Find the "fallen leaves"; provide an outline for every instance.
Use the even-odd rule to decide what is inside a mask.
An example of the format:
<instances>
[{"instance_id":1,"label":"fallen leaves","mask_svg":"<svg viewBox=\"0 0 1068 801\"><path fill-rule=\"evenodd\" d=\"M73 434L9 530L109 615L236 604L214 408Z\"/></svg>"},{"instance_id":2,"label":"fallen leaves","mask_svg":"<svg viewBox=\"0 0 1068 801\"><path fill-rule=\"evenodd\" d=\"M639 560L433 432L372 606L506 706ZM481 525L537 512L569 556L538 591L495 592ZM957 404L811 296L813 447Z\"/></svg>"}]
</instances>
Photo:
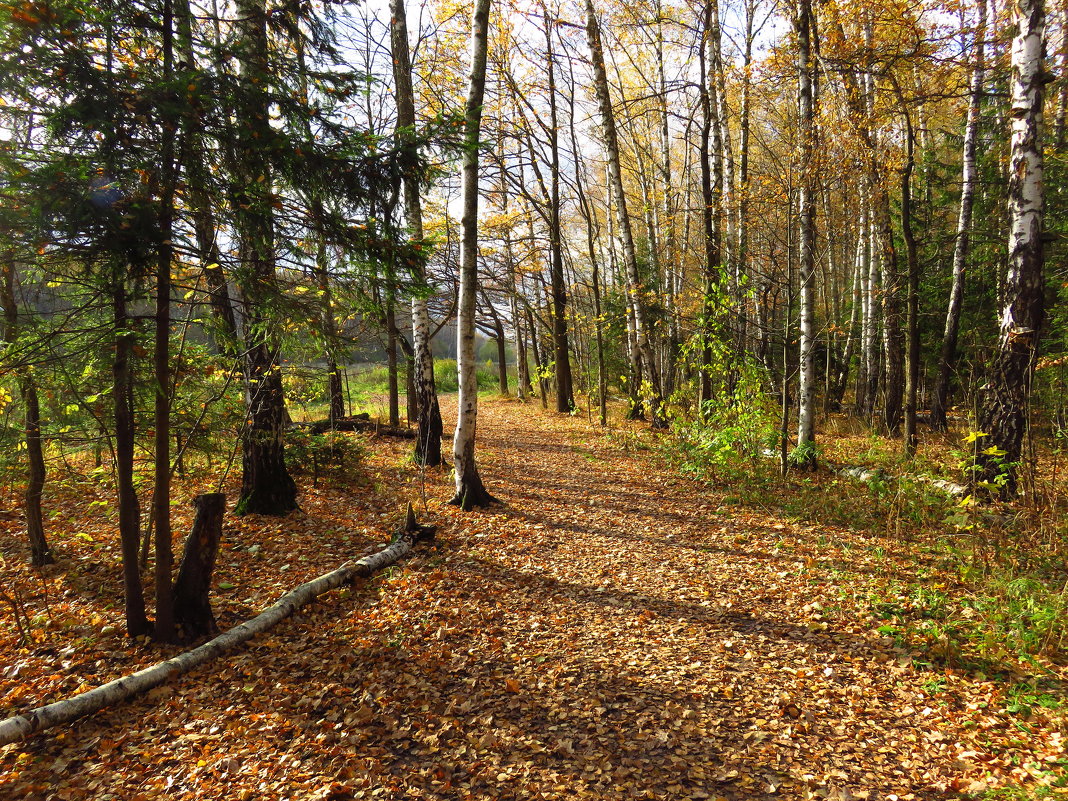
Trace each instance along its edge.
<instances>
[{"instance_id":1,"label":"fallen leaves","mask_svg":"<svg viewBox=\"0 0 1068 801\"><path fill-rule=\"evenodd\" d=\"M830 574L861 551L830 553L815 546L821 536L849 543L850 533L803 526L734 508L652 462L645 452L622 453L578 419L540 415L518 404L490 403L480 417L480 463L491 490L509 504L485 513L465 513L443 504L450 490L445 472L428 472L429 516L442 524L439 548L370 585L329 597L226 661L138 702L0 752L0 797L231 799L685 799L917 799L1037 779L1022 766L1065 758L1063 734L1051 719L1034 720L1027 738L990 705L994 683L956 672L943 673L937 696L925 688L931 679L846 596ZM394 497L353 486L306 488L300 514L280 522L246 518L227 522L215 601L226 624L245 618L289 587L376 544L405 496L417 496L418 480L405 461L405 445L376 441L366 468ZM54 628L30 648L10 648L0 672L0 696L9 709L111 678L159 655L119 638L117 611L105 607L117 588L110 529L85 517L75 524L92 538L64 544L72 562L48 578ZM10 557L3 577L30 583Z\"/></svg>"}]
</instances>

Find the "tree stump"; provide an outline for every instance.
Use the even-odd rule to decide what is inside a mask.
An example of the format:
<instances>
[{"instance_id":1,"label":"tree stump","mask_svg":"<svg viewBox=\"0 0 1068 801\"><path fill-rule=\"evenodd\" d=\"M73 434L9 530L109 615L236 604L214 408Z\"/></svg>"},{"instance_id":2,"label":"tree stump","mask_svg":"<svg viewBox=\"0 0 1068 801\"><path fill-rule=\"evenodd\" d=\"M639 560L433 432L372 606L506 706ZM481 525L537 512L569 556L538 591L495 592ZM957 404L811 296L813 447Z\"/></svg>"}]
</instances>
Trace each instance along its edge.
<instances>
[{"instance_id":1,"label":"tree stump","mask_svg":"<svg viewBox=\"0 0 1068 801\"><path fill-rule=\"evenodd\" d=\"M189 641L218 633L218 628L211 606L209 597L211 580L222 532L222 521L225 510L225 495L220 493L198 495L192 502L197 511L192 530L186 542L184 553L174 587L174 607L175 621L179 628L182 640Z\"/></svg>"}]
</instances>

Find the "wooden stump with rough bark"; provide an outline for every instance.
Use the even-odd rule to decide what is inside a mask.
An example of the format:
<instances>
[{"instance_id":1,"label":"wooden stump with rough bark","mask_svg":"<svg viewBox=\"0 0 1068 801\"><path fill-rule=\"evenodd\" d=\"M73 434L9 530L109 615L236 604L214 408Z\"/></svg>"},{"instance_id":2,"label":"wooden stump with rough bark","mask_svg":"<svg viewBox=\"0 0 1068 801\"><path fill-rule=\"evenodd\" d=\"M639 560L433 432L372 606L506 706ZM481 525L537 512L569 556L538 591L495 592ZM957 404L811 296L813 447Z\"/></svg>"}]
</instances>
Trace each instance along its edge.
<instances>
[{"instance_id":1,"label":"wooden stump with rough bark","mask_svg":"<svg viewBox=\"0 0 1068 801\"><path fill-rule=\"evenodd\" d=\"M218 633L218 627L212 610L209 596L211 580L222 532L222 522L225 511L225 495L220 493L198 495L193 502L196 514L192 530L186 542L184 554L174 587L174 607L175 621L180 629L183 641L190 641Z\"/></svg>"}]
</instances>

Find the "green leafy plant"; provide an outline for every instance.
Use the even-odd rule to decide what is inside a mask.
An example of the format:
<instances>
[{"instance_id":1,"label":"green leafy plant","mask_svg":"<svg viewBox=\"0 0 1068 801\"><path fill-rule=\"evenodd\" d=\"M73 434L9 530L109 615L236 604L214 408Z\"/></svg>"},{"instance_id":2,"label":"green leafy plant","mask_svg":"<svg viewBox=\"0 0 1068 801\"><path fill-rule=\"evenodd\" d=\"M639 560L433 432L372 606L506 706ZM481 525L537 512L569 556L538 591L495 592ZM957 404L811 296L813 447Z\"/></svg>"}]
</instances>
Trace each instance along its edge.
<instances>
[{"instance_id":1,"label":"green leafy plant","mask_svg":"<svg viewBox=\"0 0 1068 801\"><path fill-rule=\"evenodd\" d=\"M359 462L363 455L363 448L357 439L342 432L330 431L315 433L306 428L297 428L286 433L286 456L289 467L296 472L311 472L317 477L322 470L333 469L344 473Z\"/></svg>"},{"instance_id":2,"label":"green leafy plant","mask_svg":"<svg viewBox=\"0 0 1068 801\"><path fill-rule=\"evenodd\" d=\"M818 461L820 454L819 446L814 441L806 441L800 443L791 450L788 456L788 462L791 466L808 468L813 465Z\"/></svg>"}]
</instances>

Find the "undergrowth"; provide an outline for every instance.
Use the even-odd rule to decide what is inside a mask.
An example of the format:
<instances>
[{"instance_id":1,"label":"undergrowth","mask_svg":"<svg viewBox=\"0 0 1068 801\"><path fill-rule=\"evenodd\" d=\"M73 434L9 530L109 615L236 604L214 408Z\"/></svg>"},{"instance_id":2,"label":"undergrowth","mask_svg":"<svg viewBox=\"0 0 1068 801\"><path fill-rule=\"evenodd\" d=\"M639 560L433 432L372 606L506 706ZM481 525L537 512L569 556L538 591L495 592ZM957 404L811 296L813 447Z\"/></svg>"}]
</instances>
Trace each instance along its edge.
<instances>
[{"instance_id":1,"label":"undergrowth","mask_svg":"<svg viewBox=\"0 0 1068 801\"><path fill-rule=\"evenodd\" d=\"M1068 726L1068 689L1064 682L1064 650L1068 643L1068 514L1058 503L1055 469L1045 494L1035 493L1015 506L978 504L971 496L950 494L932 478L956 478L952 443L932 442L927 453L907 462L899 455L901 445L849 420L840 436L822 436L822 467L815 472L780 471L777 409L765 402L751 402L754 395L724 407L705 408L705 420L676 420L672 436L658 439L658 450L676 469L708 484L727 504L778 515L803 524L819 524L819 530L848 530L849 544L820 535L807 544L828 567L812 566L823 582L839 588L842 615L872 619L874 633L893 639L917 669L931 673L926 689L935 704L951 670L995 680L1000 695L990 700L993 712L1028 738L1033 719L1046 718ZM1022 801L1058 797L1068 789L1068 759L1023 767L1036 782L966 794L977 801ZM827 465L830 461L867 466L864 482L835 471ZM870 542L864 555L854 554L858 540ZM786 540L779 545L796 552L798 543Z\"/></svg>"},{"instance_id":2,"label":"undergrowth","mask_svg":"<svg viewBox=\"0 0 1068 801\"><path fill-rule=\"evenodd\" d=\"M350 368L348 375L349 390L356 402L367 403L371 398L388 392L388 370L386 366L376 365L364 369ZM458 391L457 362L453 359L436 359L434 364L435 382L438 393L450 393ZM476 373L479 390L489 390L498 386L497 368L489 361L476 364ZM398 381L400 394L404 394L406 386L406 367L402 365L399 371Z\"/></svg>"},{"instance_id":3,"label":"undergrowth","mask_svg":"<svg viewBox=\"0 0 1068 801\"><path fill-rule=\"evenodd\" d=\"M970 497L951 495L930 480L945 468L930 457L908 463L895 454L900 444L868 431L824 439L824 449L845 463L876 465L863 482L835 472L826 465L814 473L791 471L783 478L779 473L777 409L766 401L752 402L752 396L705 410L705 421L677 420L673 436L659 440L659 450L679 471L694 476L726 494L726 500L740 506L774 512L794 521L840 527L862 536L887 538L910 564L903 581L862 573L840 575L858 602L879 620L879 632L896 638L932 664L1004 672L1042 674L1050 660L1060 660L1068 640L1068 515L1059 510L977 505Z\"/></svg>"},{"instance_id":4,"label":"undergrowth","mask_svg":"<svg viewBox=\"0 0 1068 801\"><path fill-rule=\"evenodd\" d=\"M366 412L373 416L385 418L387 412L385 408L389 390L389 371L385 365L351 365L344 368L343 387L346 409L356 414ZM287 376L286 382L287 402L296 419L306 421L327 419L329 412L326 373L310 375ZM434 365L436 391L441 394L458 392L457 363L452 359L436 359ZM477 384L480 393L492 393L498 389L497 367L489 361L478 363L476 369ZM398 365L398 391L403 417L407 385L407 364ZM514 375L509 375L510 380L514 380Z\"/></svg>"}]
</instances>

